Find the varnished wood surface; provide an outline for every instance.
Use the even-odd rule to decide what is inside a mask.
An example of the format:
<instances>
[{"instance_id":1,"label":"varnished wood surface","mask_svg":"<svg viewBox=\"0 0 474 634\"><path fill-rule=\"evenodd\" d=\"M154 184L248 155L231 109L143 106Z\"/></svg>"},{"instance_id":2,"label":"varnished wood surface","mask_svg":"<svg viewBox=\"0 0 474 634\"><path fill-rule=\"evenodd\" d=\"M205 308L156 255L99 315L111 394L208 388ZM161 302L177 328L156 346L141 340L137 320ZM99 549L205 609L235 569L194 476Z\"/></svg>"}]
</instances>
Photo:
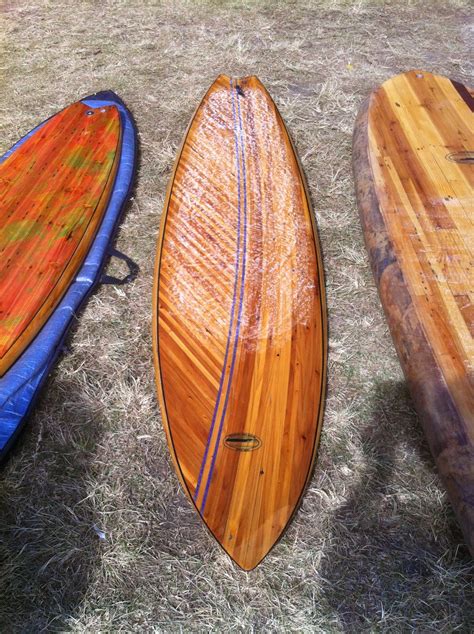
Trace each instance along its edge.
<instances>
[{"instance_id":1,"label":"varnished wood surface","mask_svg":"<svg viewBox=\"0 0 474 634\"><path fill-rule=\"evenodd\" d=\"M320 432L326 367L326 335L323 272L309 205L297 159L278 111L262 84L254 77L233 80L221 75L205 96L190 125L169 187L159 241L154 294L154 337L157 384L168 441L179 477L205 523L230 556L245 570L255 567L277 540L293 514L311 471Z\"/></svg>"},{"instance_id":2,"label":"varnished wood surface","mask_svg":"<svg viewBox=\"0 0 474 634\"><path fill-rule=\"evenodd\" d=\"M474 167L474 101L469 89L446 78L419 71L413 71L390 79L373 93L359 115L354 138L354 169L362 223L375 277L397 350L432 451L445 482L468 544L474 554Z\"/></svg>"},{"instance_id":3,"label":"varnished wood surface","mask_svg":"<svg viewBox=\"0 0 474 634\"><path fill-rule=\"evenodd\" d=\"M0 375L4 374L35 336L51 314L76 274L91 244L104 213L113 184L118 160L121 134L119 113L115 106L92 108L78 101L50 119L35 132L0 165Z\"/></svg>"}]
</instances>

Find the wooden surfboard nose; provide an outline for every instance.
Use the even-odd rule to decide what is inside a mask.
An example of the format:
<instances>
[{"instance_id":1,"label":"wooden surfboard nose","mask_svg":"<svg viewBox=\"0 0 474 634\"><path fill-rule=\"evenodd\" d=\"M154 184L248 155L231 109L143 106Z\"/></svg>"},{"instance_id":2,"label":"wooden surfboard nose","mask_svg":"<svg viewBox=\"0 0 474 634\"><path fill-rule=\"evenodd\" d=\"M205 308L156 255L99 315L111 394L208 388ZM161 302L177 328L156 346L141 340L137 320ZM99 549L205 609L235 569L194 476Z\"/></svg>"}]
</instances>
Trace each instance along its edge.
<instances>
[{"instance_id":1,"label":"wooden surfboard nose","mask_svg":"<svg viewBox=\"0 0 474 634\"><path fill-rule=\"evenodd\" d=\"M474 555L474 272L474 225L472 221L474 194L474 92L469 88L448 78L421 71L411 71L392 78L374 91L358 116L354 134L354 174L362 224L374 274L396 348L431 449L457 515L467 543Z\"/></svg>"},{"instance_id":2,"label":"wooden surfboard nose","mask_svg":"<svg viewBox=\"0 0 474 634\"><path fill-rule=\"evenodd\" d=\"M296 508L313 466L321 427L326 369L326 312L323 274L319 245L307 194L296 155L278 110L261 82L254 76L236 78L220 75L205 95L192 120L180 150L167 193L160 234L155 274L153 331L157 385L163 419L175 467L186 492L212 534L238 565L247 570L256 566L277 541Z\"/></svg>"}]
</instances>

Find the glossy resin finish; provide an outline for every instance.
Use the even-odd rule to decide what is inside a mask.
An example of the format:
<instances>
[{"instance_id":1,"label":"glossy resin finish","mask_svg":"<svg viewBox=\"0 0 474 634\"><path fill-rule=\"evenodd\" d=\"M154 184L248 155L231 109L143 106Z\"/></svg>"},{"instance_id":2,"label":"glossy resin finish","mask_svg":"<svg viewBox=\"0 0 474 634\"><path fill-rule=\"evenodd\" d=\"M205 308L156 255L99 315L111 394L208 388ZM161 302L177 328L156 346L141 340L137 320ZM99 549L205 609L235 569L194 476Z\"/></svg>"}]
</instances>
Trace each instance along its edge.
<instances>
[{"instance_id":1,"label":"glossy resin finish","mask_svg":"<svg viewBox=\"0 0 474 634\"><path fill-rule=\"evenodd\" d=\"M0 165L0 376L4 375L37 334L54 310L79 269L93 240L106 208L114 182L120 152L121 130L119 111L115 105L105 105L97 109L79 101L54 116L37 129L13 152Z\"/></svg>"},{"instance_id":2,"label":"glossy resin finish","mask_svg":"<svg viewBox=\"0 0 474 634\"><path fill-rule=\"evenodd\" d=\"M389 80L373 93L359 115L354 140L354 165L362 222L375 276L396 346L435 459L446 484L469 545L474 553L474 183L474 100L468 88L447 78L413 70Z\"/></svg>"},{"instance_id":3,"label":"glossy resin finish","mask_svg":"<svg viewBox=\"0 0 474 634\"><path fill-rule=\"evenodd\" d=\"M311 471L320 432L326 365L326 336L323 273L310 208L298 162L280 115L263 85L254 77L233 80L221 75L205 96L190 125L170 184L161 231L156 272L154 332L158 387L170 448L181 481L207 526L231 557L244 569L252 569L267 554L292 516Z\"/></svg>"}]
</instances>

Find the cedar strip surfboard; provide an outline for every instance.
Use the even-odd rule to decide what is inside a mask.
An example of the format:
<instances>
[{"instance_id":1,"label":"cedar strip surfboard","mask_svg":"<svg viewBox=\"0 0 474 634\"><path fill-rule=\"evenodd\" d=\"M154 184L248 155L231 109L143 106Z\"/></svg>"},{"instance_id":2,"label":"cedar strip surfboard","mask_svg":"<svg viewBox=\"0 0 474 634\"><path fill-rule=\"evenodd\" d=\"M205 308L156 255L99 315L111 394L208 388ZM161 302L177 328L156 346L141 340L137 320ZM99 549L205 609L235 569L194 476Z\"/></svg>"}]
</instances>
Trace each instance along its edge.
<instances>
[{"instance_id":1,"label":"cedar strip surfboard","mask_svg":"<svg viewBox=\"0 0 474 634\"><path fill-rule=\"evenodd\" d=\"M360 213L367 247L382 302L401 363L432 452L471 551L474 556L474 109L474 100L470 89L447 78L419 71L412 71L392 78L374 92L359 113L354 135L354 169Z\"/></svg>"},{"instance_id":2,"label":"cedar strip surfboard","mask_svg":"<svg viewBox=\"0 0 474 634\"><path fill-rule=\"evenodd\" d=\"M51 315L74 278L88 252L104 214L113 186L120 153L121 133L120 115L115 105L92 108L78 101L54 116L37 129L13 152L0 165L0 376L4 375L27 347Z\"/></svg>"},{"instance_id":3,"label":"cedar strip surfboard","mask_svg":"<svg viewBox=\"0 0 474 634\"><path fill-rule=\"evenodd\" d=\"M202 100L186 134L168 190L159 240L154 293L154 338L157 387L170 450L182 484L208 528L234 561L245 570L254 568L276 542L296 509L313 465L321 427L326 367L326 311L321 257L311 211L298 161L282 120L270 96L256 77L233 79L220 75Z\"/></svg>"}]
</instances>

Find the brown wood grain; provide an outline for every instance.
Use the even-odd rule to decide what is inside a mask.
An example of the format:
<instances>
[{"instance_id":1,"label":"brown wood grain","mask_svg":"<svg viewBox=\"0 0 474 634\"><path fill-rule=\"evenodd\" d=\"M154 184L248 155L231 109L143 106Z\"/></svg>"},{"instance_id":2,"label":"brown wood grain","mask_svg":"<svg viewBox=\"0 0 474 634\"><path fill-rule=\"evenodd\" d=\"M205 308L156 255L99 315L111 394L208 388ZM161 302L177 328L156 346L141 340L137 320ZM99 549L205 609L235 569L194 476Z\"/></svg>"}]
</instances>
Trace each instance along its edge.
<instances>
[{"instance_id":1,"label":"brown wood grain","mask_svg":"<svg viewBox=\"0 0 474 634\"><path fill-rule=\"evenodd\" d=\"M309 203L296 155L278 111L263 85L254 77L233 80L221 75L207 92L189 127L169 187L159 240L154 295L154 339L157 382L165 428L175 466L186 491L209 529L232 558L245 570L255 567L278 539L295 510L309 476L315 456L321 426L326 367L326 314L322 266Z\"/></svg>"},{"instance_id":2,"label":"brown wood grain","mask_svg":"<svg viewBox=\"0 0 474 634\"><path fill-rule=\"evenodd\" d=\"M474 165L468 159L474 148L474 117L469 90L446 78L419 71L412 71L386 81L361 108L355 128L353 161L357 196L366 243L381 299L408 384L440 473L443 478L469 547L474 554L474 280Z\"/></svg>"}]
</instances>

